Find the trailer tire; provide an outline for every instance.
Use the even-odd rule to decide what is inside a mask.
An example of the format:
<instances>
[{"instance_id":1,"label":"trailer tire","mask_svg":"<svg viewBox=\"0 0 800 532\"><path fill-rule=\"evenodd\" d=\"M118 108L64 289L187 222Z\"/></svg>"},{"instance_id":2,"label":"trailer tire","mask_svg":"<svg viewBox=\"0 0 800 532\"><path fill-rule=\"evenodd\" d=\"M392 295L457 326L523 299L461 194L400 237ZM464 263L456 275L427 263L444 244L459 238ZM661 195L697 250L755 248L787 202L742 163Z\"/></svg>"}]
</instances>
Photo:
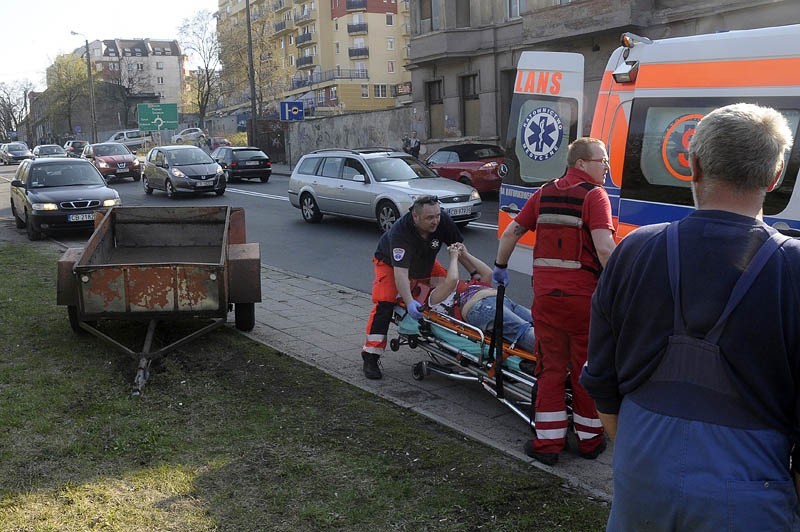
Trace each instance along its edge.
<instances>
[{"instance_id":1,"label":"trailer tire","mask_svg":"<svg viewBox=\"0 0 800 532\"><path fill-rule=\"evenodd\" d=\"M77 307L73 305L67 307L69 323L73 331L77 333L83 333L84 331L79 324L80 323L78 318Z\"/></svg>"},{"instance_id":2,"label":"trailer tire","mask_svg":"<svg viewBox=\"0 0 800 532\"><path fill-rule=\"evenodd\" d=\"M254 328L255 322L255 303L236 303L234 308L235 320L235 325L238 330L245 331L250 331Z\"/></svg>"}]
</instances>

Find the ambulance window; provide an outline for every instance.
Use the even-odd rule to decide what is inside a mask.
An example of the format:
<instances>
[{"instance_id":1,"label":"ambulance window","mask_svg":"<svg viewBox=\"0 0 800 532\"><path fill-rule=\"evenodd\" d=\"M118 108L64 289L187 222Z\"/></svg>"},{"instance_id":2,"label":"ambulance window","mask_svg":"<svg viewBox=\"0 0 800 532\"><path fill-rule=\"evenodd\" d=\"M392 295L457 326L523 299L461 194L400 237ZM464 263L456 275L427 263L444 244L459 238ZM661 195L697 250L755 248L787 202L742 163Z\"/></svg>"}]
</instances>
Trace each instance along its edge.
<instances>
[{"instance_id":1,"label":"ambulance window","mask_svg":"<svg viewBox=\"0 0 800 532\"><path fill-rule=\"evenodd\" d=\"M511 119L509 126L509 146L513 146L513 150L509 149L506 153L513 151L514 162L518 163L520 182L509 184L526 185L538 185L555 178L561 177L565 173L568 147L570 140L574 138L577 132L578 106L574 99L540 97L522 98L516 94L512 103Z\"/></svg>"},{"instance_id":2,"label":"ambulance window","mask_svg":"<svg viewBox=\"0 0 800 532\"><path fill-rule=\"evenodd\" d=\"M694 205L690 188L691 178L688 155L688 147L697 123L705 114L719 107L748 99L739 97L734 101L721 98L707 98L686 100L666 99L640 99L634 102L631 113L631 119L623 172L622 198L678 205ZM787 163L779 186L766 196L764 212L768 215L780 213L787 205L793 189L798 170L797 157L790 159L787 153ZM773 107L781 111L786 117L792 130L796 133L800 117L800 110L782 107L780 99L762 100L754 103ZM798 153L796 147L792 153Z\"/></svg>"}]
</instances>

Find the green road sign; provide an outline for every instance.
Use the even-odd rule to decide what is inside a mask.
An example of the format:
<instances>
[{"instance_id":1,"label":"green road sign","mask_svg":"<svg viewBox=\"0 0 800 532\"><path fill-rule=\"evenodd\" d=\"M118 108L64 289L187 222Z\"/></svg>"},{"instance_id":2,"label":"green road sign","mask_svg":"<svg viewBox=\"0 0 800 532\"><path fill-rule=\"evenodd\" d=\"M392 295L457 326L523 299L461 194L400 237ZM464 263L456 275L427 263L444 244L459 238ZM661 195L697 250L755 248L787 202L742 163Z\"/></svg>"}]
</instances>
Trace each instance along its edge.
<instances>
[{"instance_id":1,"label":"green road sign","mask_svg":"<svg viewBox=\"0 0 800 532\"><path fill-rule=\"evenodd\" d=\"M146 103L140 103L138 106L138 126L140 130L147 131L173 130L178 128L178 119L177 104L173 103L158 104Z\"/></svg>"}]
</instances>

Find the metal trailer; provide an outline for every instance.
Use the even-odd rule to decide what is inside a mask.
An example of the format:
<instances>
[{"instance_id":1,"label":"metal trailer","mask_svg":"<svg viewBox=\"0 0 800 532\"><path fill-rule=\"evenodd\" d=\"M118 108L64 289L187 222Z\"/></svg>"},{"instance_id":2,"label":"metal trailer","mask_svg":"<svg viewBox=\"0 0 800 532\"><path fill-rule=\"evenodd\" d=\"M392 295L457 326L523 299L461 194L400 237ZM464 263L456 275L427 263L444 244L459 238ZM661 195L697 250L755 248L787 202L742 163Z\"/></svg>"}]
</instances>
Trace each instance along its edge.
<instances>
[{"instance_id":1,"label":"metal trailer","mask_svg":"<svg viewBox=\"0 0 800 532\"><path fill-rule=\"evenodd\" d=\"M69 248L58 261L57 304L66 306L71 327L76 332L87 332L113 344L139 360L133 393L138 394L147 381L151 363L165 356L167 352L225 324L229 310L234 309L236 329L250 331L255 325L255 303L261 301L260 244L246 242L244 209L225 206L205 207L115 207L96 215L94 232L84 248ZM97 328L98 320L133 320L149 322L142 350L134 351ZM157 350L151 350L158 322L196 318L200 324L195 331Z\"/></svg>"}]
</instances>

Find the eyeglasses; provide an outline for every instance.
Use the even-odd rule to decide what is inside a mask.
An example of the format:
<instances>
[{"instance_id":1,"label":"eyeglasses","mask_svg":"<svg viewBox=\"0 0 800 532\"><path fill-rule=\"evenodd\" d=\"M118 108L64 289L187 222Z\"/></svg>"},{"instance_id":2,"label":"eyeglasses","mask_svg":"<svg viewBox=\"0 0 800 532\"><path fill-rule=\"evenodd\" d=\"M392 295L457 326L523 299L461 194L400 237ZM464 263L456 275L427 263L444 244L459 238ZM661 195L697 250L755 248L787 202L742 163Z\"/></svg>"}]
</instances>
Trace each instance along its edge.
<instances>
[{"instance_id":1,"label":"eyeglasses","mask_svg":"<svg viewBox=\"0 0 800 532\"><path fill-rule=\"evenodd\" d=\"M591 162L601 162L605 165L608 166L610 161L609 160L608 158L604 158L600 159L583 159L584 161Z\"/></svg>"}]
</instances>

